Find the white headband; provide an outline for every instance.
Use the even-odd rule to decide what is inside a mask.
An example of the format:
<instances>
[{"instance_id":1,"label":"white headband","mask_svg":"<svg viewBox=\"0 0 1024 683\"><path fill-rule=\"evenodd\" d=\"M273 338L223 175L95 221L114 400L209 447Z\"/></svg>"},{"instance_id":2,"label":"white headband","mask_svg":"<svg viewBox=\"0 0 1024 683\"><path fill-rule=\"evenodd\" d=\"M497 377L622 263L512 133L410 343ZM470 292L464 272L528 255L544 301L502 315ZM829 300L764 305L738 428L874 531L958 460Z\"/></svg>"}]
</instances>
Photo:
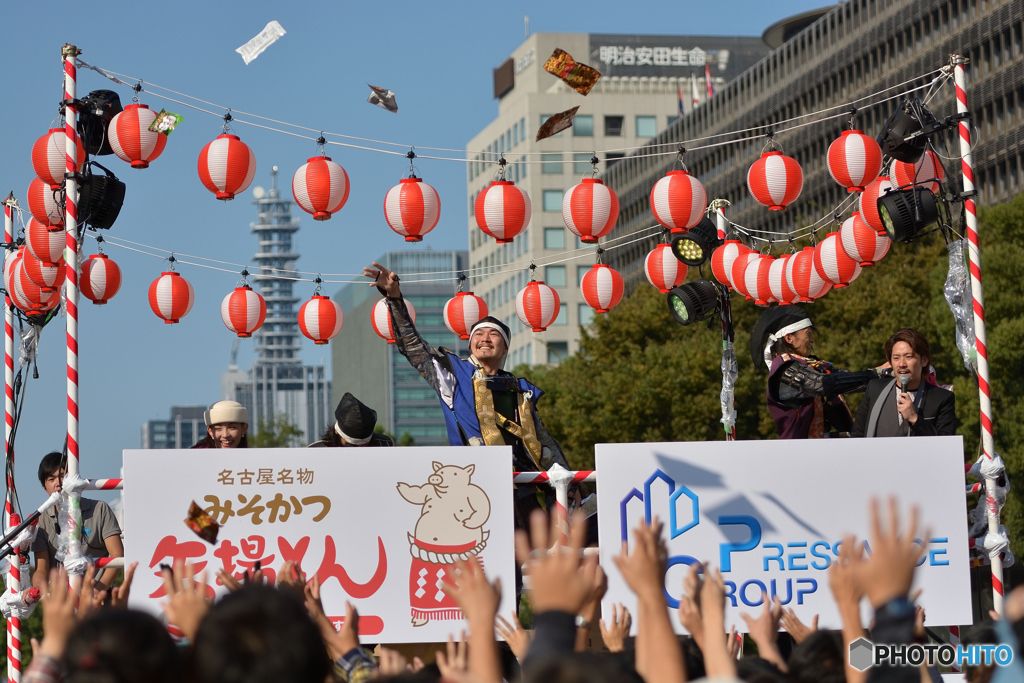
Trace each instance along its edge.
<instances>
[{"instance_id":1,"label":"white headband","mask_svg":"<svg viewBox=\"0 0 1024 683\"><path fill-rule=\"evenodd\" d=\"M770 369L772 360L771 353L771 348L778 340L783 338L787 335L812 326L813 324L809 317L782 328L768 337L768 341L764 349L763 356L766 364Z\"/></svg>"},{"instance_id":2,"label":"white headband","mask_svg":"<svg viewBox=\"0 0 1024 683\"><path fill-rule=\"evenodd\" d=\"M356 446L360 446L365 445L371 441L373 437L373 433L368 437L361 439L349 436L344 433L336 421L334 428L335 432L346 442Z\"/></svg>"},{"instance_id":3,"label":"white headband","mask_svg":"<svg viewBox=\"0 0 1024 683\"><path fill-rule=\"evenodd\" d=\"M477 329L488 328L496 330L500 334L506 345L506 351L508 350L509 344L509 339L505 331L496 323L488 321L479 322L471 328L470 337Z\"/></svg>"}]
</instances>

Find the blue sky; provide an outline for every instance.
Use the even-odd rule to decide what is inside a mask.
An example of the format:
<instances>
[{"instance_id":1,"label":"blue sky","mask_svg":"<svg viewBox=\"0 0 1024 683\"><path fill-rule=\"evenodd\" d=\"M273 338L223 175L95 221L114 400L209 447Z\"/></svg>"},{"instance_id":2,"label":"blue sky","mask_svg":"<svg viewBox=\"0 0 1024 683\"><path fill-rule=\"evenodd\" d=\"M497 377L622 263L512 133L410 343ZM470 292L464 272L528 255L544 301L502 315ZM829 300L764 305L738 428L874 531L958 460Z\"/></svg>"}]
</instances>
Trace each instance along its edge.
<instances>
[{"instance_id":1,"label":"blue sky","mask_svg":"<svg viewBox=\"0 0 1024 683\"><path fill-rule=\"evenodd\" d=\"M524 14L533 32L649 33L757 35L778 19L819 6L820 2L725 0L715 3L651 0L633 6L622 2L556 3L450 3L252 2L224 4L183 2L11 3L4 10L0 60L4 93L0 98L0 191L23 199L33 173L30 162L31 144L52 125L62 93L60 48L66 41L80 46L84 61L226 106L314 128L423 146L460 148L497 114L491 94L491 73L524 38ZM238 275L183 266L177 269L196 287L195 309L178 325L166 325L148 308L147 289L165 264L158 259L110 247L106 251L123 268L123 288L108 306L95 306L84 299L80 318L81 430L83 472L88 478L118 476L122 448L138 448L143 421L166 417L171 404L208 404L219 397L219 375L226 367L234 337L220 322L219 302L236 284ZM126 203L110 235L176 251L239 263L249 263L257 244L247 225L256 218L249 191L232 202L218 202L199 182L195 164L200 149L220 132L221 120L142 92L139 101L186 116L150 169L135 170L112 155L98 159L128 184ZM382 221L383 194L408 170L405 158L333 147L327 153L347 169L352 187L348 204L329 221L317 223L296 207L303 224L297 240L300 270L354 274L382 252L406 246ZM25 409L17 442L18 488L26 506L42 498L34 473L40 456L62 446L66 429L64 319L58 317L42 332L38 380L28 380ZM467 214L464 165L455 162L421 160L416 167L442 196L442 221L418 249L466 249ZM270 166L280 166L280 186L289 193L292 172L316 151L313 142L236 124L235 132L254 149L259 165L254 185L268 186ZM270 20L278 20L288 33L247 67L233 50L257 34ZM396 116L365 103L368 82L395 90L401 112ZM80 72L80 95L98 88L118 90L123 104L131 103L131 91L84 70ZM329 361L328 350L308 342L302 354L307 362ZM239 360L244 369L252 360L252 340L243 340ZM295 290L304 299L313 293L313 284L300 283Z\"/></svg>"}]
</instances>

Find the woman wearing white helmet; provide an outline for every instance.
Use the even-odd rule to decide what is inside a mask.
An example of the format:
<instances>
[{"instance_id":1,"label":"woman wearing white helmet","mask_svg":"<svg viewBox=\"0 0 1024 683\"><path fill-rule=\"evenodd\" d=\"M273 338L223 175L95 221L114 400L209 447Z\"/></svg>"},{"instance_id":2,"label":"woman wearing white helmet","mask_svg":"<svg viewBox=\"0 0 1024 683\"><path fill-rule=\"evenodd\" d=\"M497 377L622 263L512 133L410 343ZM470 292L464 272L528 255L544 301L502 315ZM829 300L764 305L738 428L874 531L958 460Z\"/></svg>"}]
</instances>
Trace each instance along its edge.
<instances>
[{"instance_id":1,"label":"woman wearing white helmet","mask_svg":"<svg viewBox=\"0 0 1024 683\"><path fill-rule=\"evenodd\" d=\"M246 408L236 401L221 401L212 405L204 414L204 418L207 428L207 435L191 448L247 448L248 414Z\"/></svg>"}]
</instances>

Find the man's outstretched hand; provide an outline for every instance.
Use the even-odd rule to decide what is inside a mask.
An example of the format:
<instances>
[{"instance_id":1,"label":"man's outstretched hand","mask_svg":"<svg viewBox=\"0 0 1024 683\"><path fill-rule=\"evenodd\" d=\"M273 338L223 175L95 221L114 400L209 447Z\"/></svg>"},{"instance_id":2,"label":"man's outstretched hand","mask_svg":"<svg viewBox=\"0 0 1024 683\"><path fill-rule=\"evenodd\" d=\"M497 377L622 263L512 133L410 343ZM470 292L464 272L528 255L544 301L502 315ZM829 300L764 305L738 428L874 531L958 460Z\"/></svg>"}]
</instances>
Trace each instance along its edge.
<instances>
[{"instance_id":1,"label":"man's outstretched hand","mask_svg":"<svg viewBox=\"0 0 1024 683\"><path fill-rule=\"evenodd\" d=\"M384 291L389 298L399 298L401 295L399 284L399 276L378 263L373 262L370 267L364 267L363 272L364 276L373 280L370 286L375 286Z\"/></svg>"}]
</instances>

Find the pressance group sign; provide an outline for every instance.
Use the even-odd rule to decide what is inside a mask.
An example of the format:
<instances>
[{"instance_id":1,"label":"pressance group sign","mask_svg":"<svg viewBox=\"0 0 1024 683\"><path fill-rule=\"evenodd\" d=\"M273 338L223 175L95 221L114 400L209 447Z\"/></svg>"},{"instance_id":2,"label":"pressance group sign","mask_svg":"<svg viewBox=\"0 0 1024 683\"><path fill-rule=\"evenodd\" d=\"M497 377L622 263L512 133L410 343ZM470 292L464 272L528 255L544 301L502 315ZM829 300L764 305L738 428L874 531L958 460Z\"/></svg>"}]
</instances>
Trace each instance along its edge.
<instances>
[{"instance_id":1,"label":"pressance group sign","mask_svg":"<svg viewBox=\"0 0 1024 683\"><path fill-rule=\"evenodd\" d=\"M275 571L285 560L299 561L307 576L319 575L324 608L338 628L343 621L347 599L360 611L360 633L372 643L439 642L463 627L458 609L439 588L454 575L456 559L480 560L491 578L501 577L505 590L501 610L506 613L514 608L514 576L511 456L509 447L354 449L125 450L124 455L125 561L139 563L131 597L132 606L159 614L164 594L159 566L181 559L194 564L197 574L205 568L212 591L225 592L214 575L221 568L239 578L259 564L268 581L276 581ZM223 525L214 546L201 540L183 522L193 499Z\"/></svg>"}]
</instances>

